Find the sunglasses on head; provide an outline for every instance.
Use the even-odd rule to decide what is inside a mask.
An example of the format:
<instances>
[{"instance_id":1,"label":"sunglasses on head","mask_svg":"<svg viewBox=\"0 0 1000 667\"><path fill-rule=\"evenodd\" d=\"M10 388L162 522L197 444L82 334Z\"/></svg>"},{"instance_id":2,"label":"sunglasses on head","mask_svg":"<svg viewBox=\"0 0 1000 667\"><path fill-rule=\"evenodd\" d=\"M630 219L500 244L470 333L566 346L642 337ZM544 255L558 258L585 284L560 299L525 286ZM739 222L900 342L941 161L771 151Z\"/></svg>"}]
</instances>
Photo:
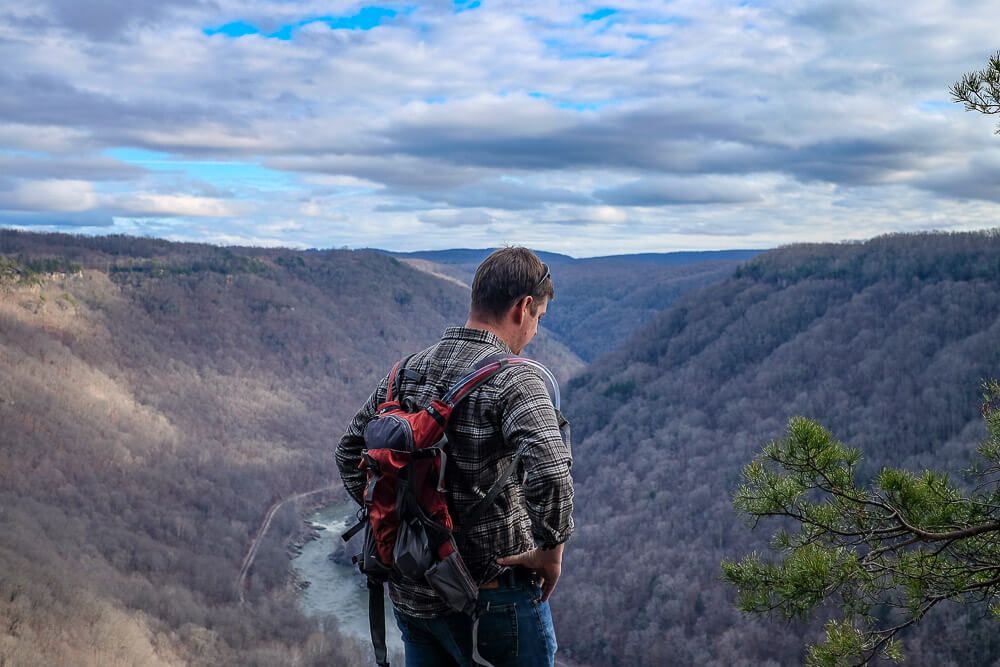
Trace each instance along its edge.
<instances>
[{"instance_id":1,"label":"sunglasses on head","mask_svg":"<svg viewBox=\"0 0 1000 667\"><path fill-rule=\"evenodd\" d=\"M546 280L551 277L550 271L547 265L543 263L544 272L541 278L533 287L529 293L529 295L534 295Z\"/></svg>"}]
</instances>

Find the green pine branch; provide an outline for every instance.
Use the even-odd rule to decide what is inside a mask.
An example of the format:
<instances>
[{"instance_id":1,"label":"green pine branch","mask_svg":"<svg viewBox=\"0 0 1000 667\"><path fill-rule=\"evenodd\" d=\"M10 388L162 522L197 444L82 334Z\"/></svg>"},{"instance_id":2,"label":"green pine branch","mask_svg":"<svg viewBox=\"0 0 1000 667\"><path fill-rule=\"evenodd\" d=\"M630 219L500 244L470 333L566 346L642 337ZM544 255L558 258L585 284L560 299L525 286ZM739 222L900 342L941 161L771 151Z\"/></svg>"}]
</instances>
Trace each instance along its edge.
<instances>
[{"instance_id":1,"label":"green pine branch","mask_svg":"<svg viewBox=\"0 0 1000 667\"><path fill-rule=\"evenodd\" d=\"M807 664L817 666L866 665L879 656L896 661L903 660L897 636L944 600L990 604L1000 618L1000 485L996 477L1000 469L1000 382L984 383L983 415L989 436L979 449L984 465L974 470L981 483L970 493L952 484L947 475L929 470L919 474L899 469L883 468L869 487L858 485L854 475L862 454L841 444L818 423L798 416L789 421L786 437L766 445L761 456L743 468L743 482L734 495L734 507L754 525L768 517L791 519L797 530L776 532L772 541L774 561L754 552L740 560L722 563L723 578L737 589L739 608L748 613L778 613L787 618L805 618L828 600L839 608L841 618L827 624L825 641L809 649Z\"/></svg>"},{"instance_id":2,"label":"green pine branch","mask_svg":"<svg viewBox=\"0 0 1000 667\"><path fill-rule=\"evenodd\" d=\"M963 104L967 111L975 111L985 114L1000 114L1000 50L988 59L987 65L984 69L964 74L961 79L949 88L954 102ZM1000 124L995 132L1000 135Z\"/></svg>"}]
</instances>

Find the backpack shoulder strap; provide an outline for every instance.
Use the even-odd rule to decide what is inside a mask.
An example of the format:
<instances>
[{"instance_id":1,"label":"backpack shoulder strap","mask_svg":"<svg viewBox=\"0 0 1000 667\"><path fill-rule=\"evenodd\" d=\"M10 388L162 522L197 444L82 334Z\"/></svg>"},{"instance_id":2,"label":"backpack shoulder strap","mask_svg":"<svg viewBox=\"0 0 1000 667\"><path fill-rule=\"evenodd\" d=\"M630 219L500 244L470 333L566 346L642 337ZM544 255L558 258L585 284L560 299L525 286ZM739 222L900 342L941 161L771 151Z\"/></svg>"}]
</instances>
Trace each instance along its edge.
<instances>
[{"instance_id":1,"label":"backpack shoulder strap","mask_svg":"<svg viewBox=\"0 0 1000 667\"><path fill-rule=\"evenodd\" d=\"M463 400L475 389L490 379L508 365L508 361L503 359L485 360L489 363L481 363L468 372L453 385L445 395L441 398L441 402L450 407L454 407Z\"/></svg>"},{"instance_id":2,"label":"backpack shoulder strap","mask_svg":"<svg viewBox=\"0 0 1000 667\"><path fill-rule=\"evenodd\" d=\"M535 360L507 353L500 353L490 356L479 362L474 368L478 369L500 360L504 360L512 364L524 364L534 367L540 374L545 384L551 400L555 409L559 411L561 401L559 384L555 377L547 367Z\"/></svg>"},{"instance_id":3,"label":"backpack shoulder strap","mask_svg":"<svg viewBox=\"0 0 1000 667\"><path fill-rule=\"evenodd\" d=\"M398 395L399 374L398 372L404 360L398 360L393 366L388 377L387 388L387 392L385 402L391 402L396 394Z\"/></svg>"},{"instance_id":4,"label":"backpack shoulder strap","mask_svg":"<svg viewBox=\"0 0 1000 667\"><path fill-rule=\"evenodd\" d=\"M390 402L394 400L399 400L401 388L402 377L413 379L417 376L422 379L423 375L406 368L406 365L415 354L411 354L403 359L396 362L390 372L388 379L386 402Z\"/></svg>"}]
</instances>

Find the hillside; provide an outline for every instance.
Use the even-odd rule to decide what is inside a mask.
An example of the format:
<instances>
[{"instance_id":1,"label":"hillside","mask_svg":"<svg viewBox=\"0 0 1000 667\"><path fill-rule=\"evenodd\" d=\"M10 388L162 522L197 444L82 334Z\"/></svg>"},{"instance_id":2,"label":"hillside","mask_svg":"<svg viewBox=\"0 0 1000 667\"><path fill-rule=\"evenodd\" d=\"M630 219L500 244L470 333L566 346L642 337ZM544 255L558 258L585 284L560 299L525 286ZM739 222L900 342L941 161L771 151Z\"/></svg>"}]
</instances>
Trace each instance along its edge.
<instances>
[{"instance_id":1,"label":"hillside","mask_svg":"<svg viewBox=\"0 0 1000 667\"><path fill-rule=\"evenodd\" d=\"M732 605L733 594L720 583L719 562L765 546L768 530L752 531L738 520L730 504L741 470L768 440L780 436L790 415L816 418L842 440L864 451L866 477L888 462L917 470L928 466L958 474L967 466L983 432L978 410L980 380L1000 374L1000 233L885 236L862 244L792 246L761 255L739 269L733 277L686 296L620 348L595 362L571 383L564 404L574 427L579 531L569 551L556 614L561 644L575 655L603 665L663 664L722 665L801 664L802 637L819 638L817 626L794 627L741 617ZM1000 665L1000 641L982 609L965 612L952 608L936 615L907 637L909 663L924 665Z\"/></svg>"},{"instance_id":2,"label":"hillside","mask_svg":"<svg viewBox=\"0 0 1000 667\"><path fill-rule=\"evenodd\" d=\"M16 664L360 665L369 652L300 617L288 586L285 541L300 528L295 511L280 512L258 556L248 608L239 607L234 579L253 532L272 500L337 480L329 453L349 417L393 359L435 341L443 328L465 318L468 288L427 271L450 266L417 256L401 261L380 252L225 248L124 237L89 238L0 232L0 628L0 656ZM1000 369L1000 233L888 236L861 244L792 246L762 254L740 267L733 258L657 269L658 256L553 262L558 294L548 317L551 335L528 349L565 379L564 408L573 425L578 527L554 601L561 651L593 665L799 665L802 637L819 637L818 625L789 626L739 616L719 578L719 562L765 546L768 530L750 531L729 505L742 466L797 413L815 418L866 455L866 476L885 463L961 471L982 435L978 409L979 381ZM961 610L945 609L907 637L909 661L918 665L1000 665L996 628ZM560 340L597 355L601 344L616 347L586 367ZM565 329L552 320L566 312Z\"/></svg>"},{"instance_id":3,"label":"hillside","mask_svg":"<svg viewBox=\"0 0 1000 667\"><path fill-rule=\"evenodd\" d=\"M622 344L635 330L646 324L685 293L727 278L740 263L758 255L759 251L733 250L698 252L651 253L578 259L554 253L540 253L541 258L549 265L555 283L556 297L545 319L545 327L584 361L590 361ZM396 257L421 270L443 277L449 277L465 285L471 284L477 265L492 251L485 249L391 253Z\"/></svg>"},{"instance_id":4,"label":"hillside","mask_svg":"<svg viewBox=\"0 0 1000 667\"><path fill-rule=\"evenodd\" d=\"M283 542L300 528L295 511L280 513L256 561L250 609L237 605L236 574L253 532L272 499L338 481L331 452L348 419L394 359L434 342L446 326L464 321L469 296L461 287L417 271L381 253L223 248L122 237L92 238L0 232L0 622L11 632L0 636L0 660L19 664L202 664L206 665L355 664L367 653L299 616L287 585L288 565ZM566 378L578 360L553 340L530 351Z\"/></svg>"}]
</instances>

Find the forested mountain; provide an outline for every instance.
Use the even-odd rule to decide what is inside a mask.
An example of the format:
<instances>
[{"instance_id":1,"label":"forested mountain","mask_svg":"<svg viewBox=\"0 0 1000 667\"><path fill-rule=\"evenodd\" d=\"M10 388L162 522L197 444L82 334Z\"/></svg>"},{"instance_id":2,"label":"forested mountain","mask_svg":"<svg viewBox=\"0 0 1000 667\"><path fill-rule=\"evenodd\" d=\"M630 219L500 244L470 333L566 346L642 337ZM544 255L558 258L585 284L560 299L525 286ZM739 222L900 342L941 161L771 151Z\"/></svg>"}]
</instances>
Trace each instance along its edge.
<instances>
[{"instance_id":1,"label":"forested mountain","mask_svg":"<svg viewBox=\"0 0 1000 667\"><path fill-rule=\"evenodd\" d=\"M573 426L578 531L569 548L555 608L563 648L600 665L800 665L803 637L820 638L817 626L798 627L741 617L732 605L733 594L720 583L719 562L765 546L768 531L753 532L737 518L730 504L741 470L768 440L781 436L788 418L796 414L817 419L840 439L864 451L864 477L889 463L917 470L927 467L958 473L967 466L984 431L979 413L980 381L1000 374L1000 232L887 236L864 243L792 246L763 254L740 268L731 278L684 297L616 351L601 358L570 383L564 408ZM986 609L948 609L935 614L906 638L908 665L1000 665L1000 639Z\"/></svg>"},{"instance_id":2,"label":"forested mountain","mask_svg":"<svg viewBox=\"0 0 1000 667\"><path fill-rule=\"evenodd\" d=\"M361 664L369 653L302 619L287 585L286 539L299 527L295 512L282 513L258 557L249 607L237 604L236 573L252 534L272 499L337 481L329 452L348 418L392 360L434 341L445 326L464 320L468 289L378 252L224 248L123 237L90 238L0 232L0 628L0 655L13 664ZM729 504L741 467L797 413L814 418L866 454L866 476L883 463L957 471L966 466L982 432L978 412L979 380L1000 374L1000 234L886 236L863 244L793 246L763 254L738 268L733 257L661 269L658 258L550 259L558 295L546 319L555 333L528 351L568 379L563 406L574 427L578 525L554 602L561 648L593 665L792 665L801 661L801 637L820 630L740 617L719 578L719 562L765 546L766 531L753 532L739 521ZM908 637L908 662L917 665L989 665L1000 656L996 629L957 609L945 609ZM558 338L591 355L615 347L584 369ZM454 272L456 266L410 257Z\"/></svg>"},{"instance_id":3,"label":"forested mountain","mask_svg":"<svg viewBox=\"0 0 1000 667\"><path fill-rule=\"evenodd\" d=\"M755 251L726 251L728 252L674 253L658 255L615 256L577 260L572 263L551 267L556 285L556 299L545 319L547 328L584 360L589 361L624 344L632 334L683 295L724 279L731 275L740 262L759 253Z\"/></svg>"},{"instance_id":4,"label":"forested mountain","mask_svg":"<svg viewBox=\"0 0 1000 667\"><path fill-rule=\"evenodd\" d=\"M251 607L238 606L236 577L251 536L273 499L339 481L331 451L349 419L393 360L434 342L446 326L464 321L469 298L466 289L415 270L382 253L221 248L124 237L91 238L0 231L0 628L0 663L18 665L200 664L219 665L363 664L367 649L341 645L335 634L321 632L299 614L289 591L285 540L301 525L293 510L280 515L256 561ZM576 364L575 357L551 339L532 352L564 375Z\"/></svg>"},{"instance_id":5,"label":"forested mountain","mask_svg":"<svg viewBox=\"0 0 1000 667\"><path fill-rule=\"evenodd\" d=\"M760 253L750 250L650 253L578 259L554 253L538 253L551 269L557 295L545 318L545 327L556 334L562 342L583 359L589 361L621 345L626 338L685 293L728 277L739 263ZM467 285L471 283L477 266L492 251L470 249L392 254L416 267L436 275L447 276Z\"/></svg>"}]
</instances>

